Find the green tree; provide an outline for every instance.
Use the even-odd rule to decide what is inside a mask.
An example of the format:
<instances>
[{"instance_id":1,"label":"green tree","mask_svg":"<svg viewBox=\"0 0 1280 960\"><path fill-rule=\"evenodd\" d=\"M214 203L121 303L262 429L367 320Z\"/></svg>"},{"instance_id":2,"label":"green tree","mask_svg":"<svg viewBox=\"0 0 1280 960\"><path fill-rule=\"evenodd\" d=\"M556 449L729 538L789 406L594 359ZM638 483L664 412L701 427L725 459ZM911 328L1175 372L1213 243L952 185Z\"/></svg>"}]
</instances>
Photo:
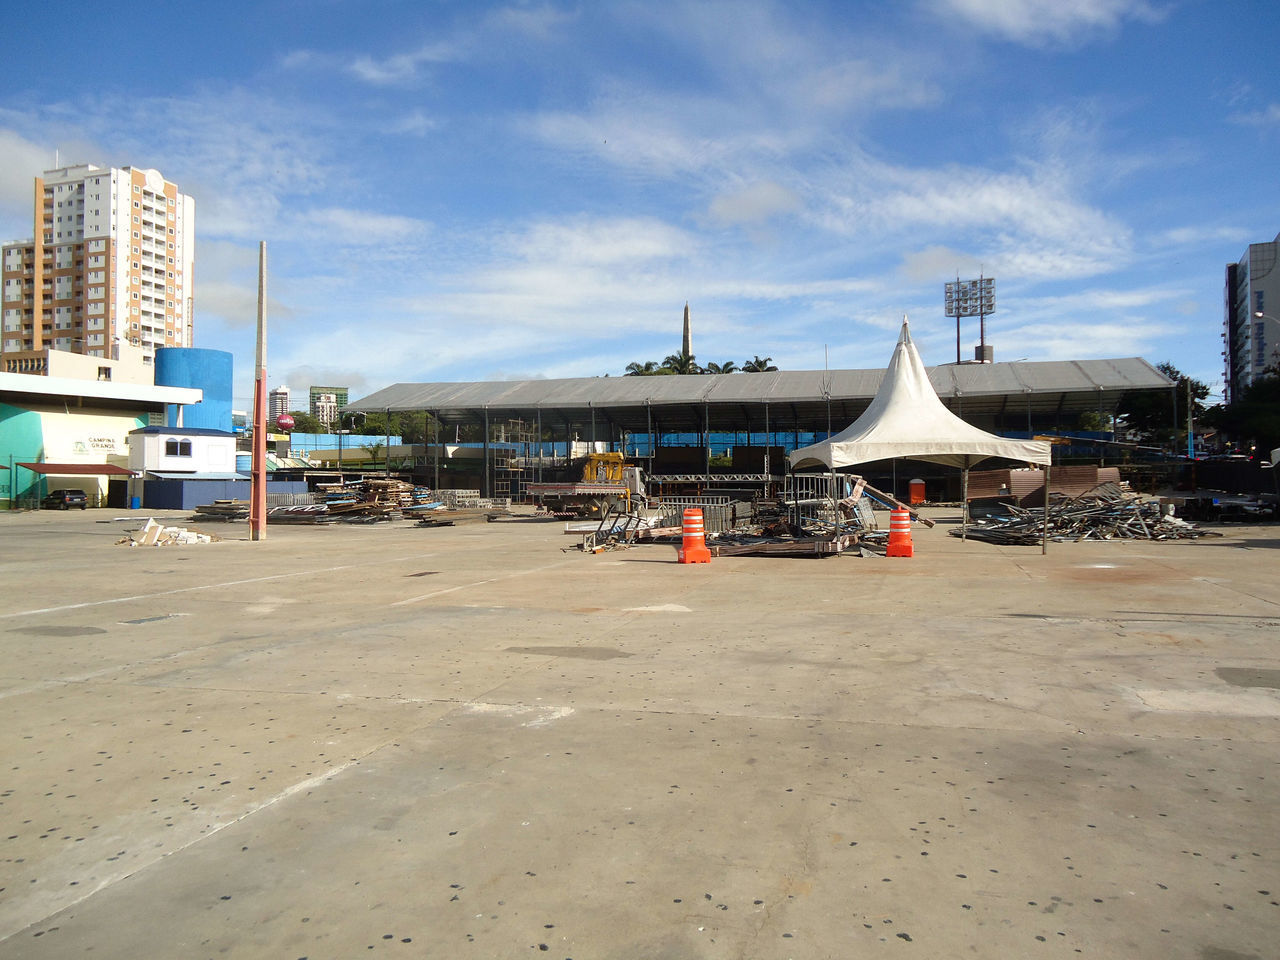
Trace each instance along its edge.
<instances>
[{"instance_id":1,"label":"green tree","mask_svg":"<svg viewBox=\"0 0 1280 960\"><path fill-rule=\"evenodd\" d=\"M1117 408L1117 417L1144 442L1170 444L1184 448L1187 413L1188 384L1190 388L1193 417L1198 421L1207 409L1203 402L1209 395L1208 385L1182 374L1171 362L1158 363L1156 368L1175 383L1171 394L1165 391L1144 391L1125 394Z\"/></svg>"},{"instance_id":2,"label":"green tree","mask_svg":"<svg viewBox=\"0 0 1280 960\"><path fill-rule=\"evenodd\" d=\"M669 372L662 367L657 361L650 360L642 362L633 362L627 365L625 376L648 376L661 375Z\"/></svg>"},{"instance_id":3,"label":"green tree","mask_svg":"<svg viewBox=\"0 0 1280 960\"><path fill-rule=\"evenodd\" d=\"M695 356L682 353L667 356L662 363L662 367L674 374L702 374L702 369L696 362Z\"/></svg>"},{"instance_id":4,"label":"green tree","mask_svg":"<svg viewBox=\"0 0 1280 960\"><path fill-rule=\"evenodd\" d=\"M1270 367L1265 373L1242 391L1238 399L1227 405L1213 408L1207 412L1204 418L1205 423L1217 427L1225 433L1236 447L1246 451L1251 449L1255 456L1267 459L1271 450L1280 447L1280 368Z\"/></svg>"},{"instance_id":5,"label":"green tree","mask_svg":"<svg viewBox=\"0 0 1280 960\"><path fill-rule=\"evenodd\" d=\"M325 426L319 419L304 411L297 410L288 412L294 420L293 432L309 434L322 434L327 432Z\"/></svg>"},{"instance_id":6,"label":"green tree","mask_svg":"<svg viewBox=\"0 0 1280 960\"><path fill-rule=\"evenodd\" d=\"M762 358L755 354L752 360L745 361L741 369L745 372L775 372L779 369L772 364L772 357L766 357Z\"/></svg>"},{"instance_id":7,"label":"green tree","mask_svg":"<svg viewBox=\"0 0 1280 960\"><path fill-rule=\"evenodd\" d=\"M703 368L703 372L709 374L726 374L738 372L738 368L734 361L727 361L722 364L714 362L709 363Z\"/></svg>"}]
</instances>

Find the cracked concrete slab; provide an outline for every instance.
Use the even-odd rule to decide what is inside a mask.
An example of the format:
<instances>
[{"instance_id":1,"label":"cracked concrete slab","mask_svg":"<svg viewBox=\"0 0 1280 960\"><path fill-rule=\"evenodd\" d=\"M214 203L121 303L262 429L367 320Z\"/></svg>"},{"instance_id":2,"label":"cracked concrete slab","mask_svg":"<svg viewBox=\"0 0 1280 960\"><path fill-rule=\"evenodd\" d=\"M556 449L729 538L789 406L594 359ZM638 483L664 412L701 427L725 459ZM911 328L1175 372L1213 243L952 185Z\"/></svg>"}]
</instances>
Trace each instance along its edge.
<instances>
[{"instance_id":1,"label":"cracked concrete slab","mask_svg":"<svg viewBox=\"0 0 1280 960\"><path fill-rule=\"evenodd\" d=\"M1275 787L1280 720L1277 575L1280 559L1267 528L1229 528L1221 541L1051 544L1050 553L962 541L919 528L912 560L732 558L683 567L671 548L651 546L601 557L563 554L556 526L280 528L255 545L234 525L221 543L145 552L122 550L92 516L0 515L9 562L0 611L0 844L0 957L286 957L543 955L565 958L867 956L910 949L931 957L1081 955L1192 959L1270 957L1280 922L1280 804Z\"/></svg>"}]
</instances>

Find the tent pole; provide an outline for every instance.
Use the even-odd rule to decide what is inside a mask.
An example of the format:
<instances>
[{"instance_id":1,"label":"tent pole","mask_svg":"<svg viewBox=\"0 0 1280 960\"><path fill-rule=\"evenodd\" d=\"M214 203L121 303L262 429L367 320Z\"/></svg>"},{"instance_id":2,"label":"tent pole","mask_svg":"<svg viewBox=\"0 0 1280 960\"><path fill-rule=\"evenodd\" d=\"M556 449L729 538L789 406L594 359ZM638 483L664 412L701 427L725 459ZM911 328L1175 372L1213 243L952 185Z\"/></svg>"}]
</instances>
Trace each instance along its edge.
<instances>
[{"instance_id":1,"label":"tent pole","mask_svg":"<svg viewBox=\"0 0 1280 960\"><path fill-rule=\"evenodd\" d=\"M830 484L829 488L831 496L833 512L834 534L833 540L838 540L840 533L840 520L836 492L836 474L834 465L832 465L830 477Z\"/></svg>"},{"instance_id":2,"label":"tent pole","mask_svg":"<svg viewBox=\"0 0 1280 960\"><path fill-rule=\"evenodd\" d=\"M1045 464L1045 472L1044 512L1042 534L1042 555L1047 555L1047 542L1049 523L1049 505L1050 501L1049 497L1051 462L1051 457L1049 462Z\"/></svg>"},{"instance_id":3,"label":"tent pole","mask_svg":"<svg viewBox=\"0 0 1280 960\"><path fill-rule=\"evenodd\" d=\"M969 459L966 455L962 470L962 541L967 540L967 523L969 512L967 492L968 488Z\"/></svg>"}]
</instances>

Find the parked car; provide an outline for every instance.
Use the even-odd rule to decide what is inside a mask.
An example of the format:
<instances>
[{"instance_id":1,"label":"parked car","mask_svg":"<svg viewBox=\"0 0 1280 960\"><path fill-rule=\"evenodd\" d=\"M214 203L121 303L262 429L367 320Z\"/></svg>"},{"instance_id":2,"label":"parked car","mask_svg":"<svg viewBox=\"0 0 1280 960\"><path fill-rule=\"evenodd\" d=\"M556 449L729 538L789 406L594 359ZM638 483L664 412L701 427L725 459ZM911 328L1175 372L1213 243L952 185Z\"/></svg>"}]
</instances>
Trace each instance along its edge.
<instances>
[{"instance_id":1,"label":"parked car","mask_svg":"<svg viewBox=\"0 0 1280 960\"><path fill-rule=\"evenodd\" d=\"M76 489L57 489L52 491L41 500L41 507L47 509L59 509L66 510L72 507L78 507L83 510L87 508L88 497L84 490Z\"/></svg>"}]
</instances>

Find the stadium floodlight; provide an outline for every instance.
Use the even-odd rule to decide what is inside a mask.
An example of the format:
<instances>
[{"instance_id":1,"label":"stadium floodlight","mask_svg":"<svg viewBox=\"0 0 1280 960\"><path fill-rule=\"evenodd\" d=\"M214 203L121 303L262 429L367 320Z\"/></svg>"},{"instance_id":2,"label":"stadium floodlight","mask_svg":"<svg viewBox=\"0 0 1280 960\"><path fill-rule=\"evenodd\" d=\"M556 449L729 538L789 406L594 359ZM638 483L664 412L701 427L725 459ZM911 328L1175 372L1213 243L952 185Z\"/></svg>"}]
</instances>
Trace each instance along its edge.
<instances>
[{"instance_id":1,"label":"stadium floodlight","mask_svg":"<svg viewBox=\"0 0 1280 960\"><path fill-rule=\"evenodd\" d=\"M960 328L960 317L978 316L980 320L980 337L979 358L985 360L986 356L985 333L985 316L995 312L994 278L986 278L980 274L979 279L962 281L957 277L956 281L946 283L944 296L945 316L955 317L957 322L957 363L961 363Z\"/></svg>"}]
</instances>

